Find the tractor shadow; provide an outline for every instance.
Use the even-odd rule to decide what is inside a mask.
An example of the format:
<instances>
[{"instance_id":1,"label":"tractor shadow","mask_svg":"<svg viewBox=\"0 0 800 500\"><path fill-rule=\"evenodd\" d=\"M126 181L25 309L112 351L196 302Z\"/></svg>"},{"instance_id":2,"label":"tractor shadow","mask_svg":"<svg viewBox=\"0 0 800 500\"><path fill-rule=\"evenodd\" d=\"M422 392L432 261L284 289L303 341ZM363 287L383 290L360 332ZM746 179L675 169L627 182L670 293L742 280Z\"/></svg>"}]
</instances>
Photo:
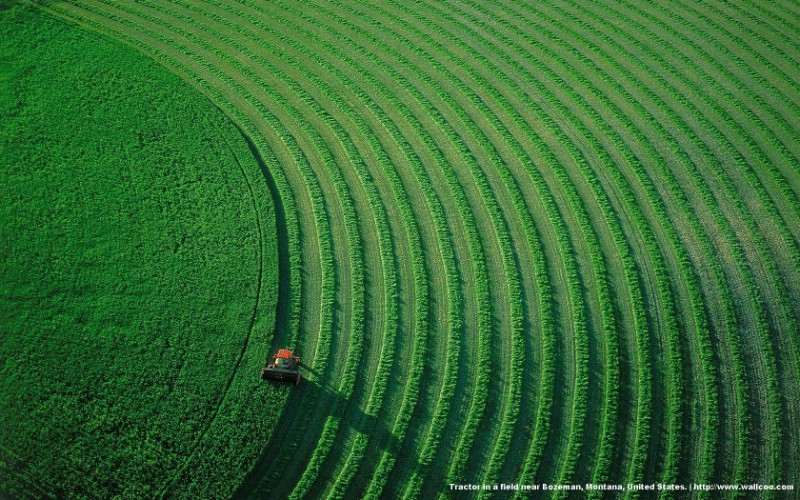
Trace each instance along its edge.
<instances>
[{"instance_id":1,"label":"tractor shadow","mask_svg":"<svg viewBox=\"0 0 800 500\"><path fill-rule=\"evenodd\" d=\"M399 449L402 443L387 427L386 422L366 413L358 404L351 404L350 400L341 395L337 389L327 382L318 382L326 380L320 373L305 365L301 365L301 371L304 375L299 387L310 401L327 401L325 416L342 416L339 433L348 429L365 435L372 446L379 445L380 452L387 450L399 453ZM314 380L305 377L312 374ZM322 410L318 405L316 410Z\"/></svg>"},{"instance_id":2,"label":"tractor shadow","mask_svg":"<svg viewBox=\"0 0 800 500\"><path fill-rule=\"evenodd\" d=\"M340 418L336 434L336 440L345 435L349 441L357 434L365 435L367 442L365 454L361 461L365 468L374 467L385 450L397 458L402 442L389 429L386 422L364 412L364 410L340 394L337 388L325 381L323 374L301 363L302 382L296 387L286 382L268 381L262 382L277 390L289 391L288 401L278 423L255 465L234 495L235 499L256 498L269 491L278 498L288 496L294 486L294 482L300 477L308 464L321 438L324 426L329 417ZM318 476L319 480L326 480L326 474L334 473L328 469L331 457L336 456L336 441L327 461L323 463ZM276 456L285 458L287 448L293 450L288 460L276 460ZM346 450L343 456L336 459L340 466L347 454ZM351 485L358 487L356 477ZM297 443L288 448L286 443Z\"/></svg>"}]
</instances>

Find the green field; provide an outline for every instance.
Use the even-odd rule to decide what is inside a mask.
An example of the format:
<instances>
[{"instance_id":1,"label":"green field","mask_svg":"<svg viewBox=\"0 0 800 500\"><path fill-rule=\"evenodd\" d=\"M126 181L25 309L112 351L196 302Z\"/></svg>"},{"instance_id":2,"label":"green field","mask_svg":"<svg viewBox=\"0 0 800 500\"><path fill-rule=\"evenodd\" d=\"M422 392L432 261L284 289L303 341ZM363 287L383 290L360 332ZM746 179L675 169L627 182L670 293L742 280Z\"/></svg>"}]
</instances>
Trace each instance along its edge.
<instances>
[{"instance_id":1,"label":"green field","mask_svg":"<svg viewBox=\"0 0 800 500\"><path fill-rule=\"evenodd\" d=\"M149 59L119 42L68 26L30 9L0 11L0 241L0 376L4 382L0 395L0 488L12 497L104 498L113 495L150 499L162 491L201 492L201 496L229 494L231 485L240 482L278 420L285 397L279 391L265 392L258 378L274 332L278 277L275 211L261 169L235 126L202 95Z\"/></svg>"},{"instance_id":2,"label":"green field","mask_svg":"<svg viewBox=\"0 0 800 500\"><path fill-rule=\"evenodd\" d=\"M54 342L54 331L73 318L38 308L42 280L28 274L17 279L40 293L28 304L7 291L2 312L4 375L20 363L43 370L62 349L101 344L97 373L109 378L102 356L140 356L163 376L206 389L198 426L154 428L146 416L125 409L146 410L134 380L114 376L104 390L106 401L82 406L124 413L132 428L181 443L153 455L151 476L139 475L136 452L125 451L128 482L112 491L100 464L63 453L20 455L35 428L53 440L64 439L63 418L43 427L23 417L0 424L0 445L10 450L2 474L4 488L23 496L61 495L64 484L90 496L152 494L170 497L351 498L526 497L523 492L456 492L449 485L743 485L794 486L800 479L800 13L797 2L578 0L321 1L187 0L29 2L41 9L0 11L3 26L22 16L45 16L35 35L124 42L162 65L138 63L128 79L150 71L160 79L181 78L212 103L193 97L216 125L203 150L220 182L196 191L171 190L169 197L191 217L202 217L211 242L193 262L179 261L162 242L176 230L164 221L148 230L150 254L164 260L163 277L177 291L186 266L195 272L193 294L209 285L246 290L203 310L205 333L193 334L176 309L170 333L184 350L160 360L161 347L144 353L97 327L77 331L74 343ZM306 364L299 388L259 385L257 371L270 350L293 347ZM3 186L3 228L29 227L43 204L17 203L22 186ZM50 233L30 232L23 249L4 242L2 266L18 271L52 243ZM109 75L97 77L118 102L139 106L153 98ZM133 215L153 208L126 183L108 189L98 177L98 197L125 198ZM55 399L71 392L30 377L1 396L17 402L16 388ZM54 48L22 37L3 51L3 65ZM629 489L615 497L736 497L736 493L645 491ZM53 456L68 470L92 470L96 481L53 482ZM84 229L88 209L65 193L61 216ZM180 106L163 114L182 131L203 123ZM145 290L130 294L124 308L167 307ZM212 332L225 332L228 350L207 371L205 352L219 340ZM91 277L91 254L83 244L69 270ZM607 492L550 491L533 497L606 498ZM28 399L19 411L49 413L52 402ZM795 498L796 492L739 492L745 498ZM66 61L58 69L84 75L89 64ZM260 277L278 261L281 287ZM80 302L72 277L60 300ZM180 355L197 363L194 371L175 368ZM98 146L109 162L128 154ZM247 330L255 299L260 324ZM93 300L116 297L110 283ZM277 229L268 203L270 192L276 197ZM243 245L224 246L225 236L243 238ZM131 260L111 247L107 258ZM186 409L166 402L175 416ZM265 247L277 235L277 250ZM191 295L175 301L197 304Z\"/></svg>"}]
</instances>

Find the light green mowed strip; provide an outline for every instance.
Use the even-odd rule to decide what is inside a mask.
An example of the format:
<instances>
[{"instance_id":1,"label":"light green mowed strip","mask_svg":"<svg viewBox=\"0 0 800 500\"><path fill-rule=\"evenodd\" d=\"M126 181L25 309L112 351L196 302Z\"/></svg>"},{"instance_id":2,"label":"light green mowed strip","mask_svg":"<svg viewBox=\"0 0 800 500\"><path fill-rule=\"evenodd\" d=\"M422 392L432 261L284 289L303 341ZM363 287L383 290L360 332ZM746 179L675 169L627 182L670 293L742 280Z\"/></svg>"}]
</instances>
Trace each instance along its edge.
<instances>
[{"instance_id":1,"label":"light green mowed strip","mask_svg":"<svg viewBox=\"0 0 800 500\"><path fill-rule=\"evenodd\" d=\"M287 389L265 386L258 377L274 337L278 281L276 217L264 174L236 127L202 95L137 51L22 6L0 11L0 104L3 118L0 125L1 211L0 372L4 381L0 395L3 417L0 427L0 489L13 497L154 497L162 490L188 491L194 488L209 496L229 496L251 468L282 411Z\"/></svg>"},{"instance_id":2,"label":"light green mowed strip","mask_svg":"<svg viewBox=\"0 0 800 500\"><path fill-rule=\"evenodd\" d=\"M794 483L800 466L800 350L800 141L798 12L791 2L763 6L742 2L537 2L289 2L144 0L135 3L93 2L47 3L55 12L142 49L204 92L246 131L272 171L285 204L291 270L291 297L282 338L294 340L310 367L307 385L293 392L277 429L236 496L352 497L369 496L428 498L448 494L447 483Z\"/></svg>"}]
</instances>

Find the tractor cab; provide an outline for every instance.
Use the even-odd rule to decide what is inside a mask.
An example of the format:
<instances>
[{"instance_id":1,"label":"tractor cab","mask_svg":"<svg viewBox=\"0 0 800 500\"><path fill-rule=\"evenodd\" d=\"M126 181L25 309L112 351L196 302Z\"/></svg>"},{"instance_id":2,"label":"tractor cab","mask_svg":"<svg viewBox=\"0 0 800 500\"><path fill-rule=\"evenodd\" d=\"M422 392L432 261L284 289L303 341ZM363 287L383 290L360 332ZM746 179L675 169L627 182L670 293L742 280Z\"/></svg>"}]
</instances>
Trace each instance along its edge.
<instances>
[{"instance_id":1,"label":"tractor cab","mask_svg":"<svg viewBox=\"0 0 800 500\"><path fill-rule=\"evenodd\" d=\"M296 385L300 384L301 376L299 369L300 363L300 358L294 355L292 351L288 349L279 349L277 353L272 356L273 361L262 369L261 375L263 380L285 381L292 382Z\"/></svg>"}]
</instances>

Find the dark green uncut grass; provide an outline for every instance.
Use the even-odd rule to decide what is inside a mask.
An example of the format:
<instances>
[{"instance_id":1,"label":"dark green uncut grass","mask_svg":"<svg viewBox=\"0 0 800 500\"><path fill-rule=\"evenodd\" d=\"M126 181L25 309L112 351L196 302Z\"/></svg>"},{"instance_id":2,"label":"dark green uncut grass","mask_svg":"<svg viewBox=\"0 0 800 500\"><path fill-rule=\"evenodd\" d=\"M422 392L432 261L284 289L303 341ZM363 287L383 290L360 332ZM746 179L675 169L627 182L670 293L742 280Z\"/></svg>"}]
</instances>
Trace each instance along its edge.
<instances>
[{"instance_id":1,"label":"dark green uncut grass","mask_svg":"<svg viewBox=\"0 0 800 500\"><path fill-rule=\"evenodd\" d=\"M238 131L210 102L170 73L132 49L22 7L0 9L0 307L0 490L14 497L77 496L103 497L116 494L142 498L191 487L215 497L229 495L252 465L283 407L284 389L264 386L258 379L274 333L278 269L274 210L260 168Z\"/></svg>"}]
</instances>

